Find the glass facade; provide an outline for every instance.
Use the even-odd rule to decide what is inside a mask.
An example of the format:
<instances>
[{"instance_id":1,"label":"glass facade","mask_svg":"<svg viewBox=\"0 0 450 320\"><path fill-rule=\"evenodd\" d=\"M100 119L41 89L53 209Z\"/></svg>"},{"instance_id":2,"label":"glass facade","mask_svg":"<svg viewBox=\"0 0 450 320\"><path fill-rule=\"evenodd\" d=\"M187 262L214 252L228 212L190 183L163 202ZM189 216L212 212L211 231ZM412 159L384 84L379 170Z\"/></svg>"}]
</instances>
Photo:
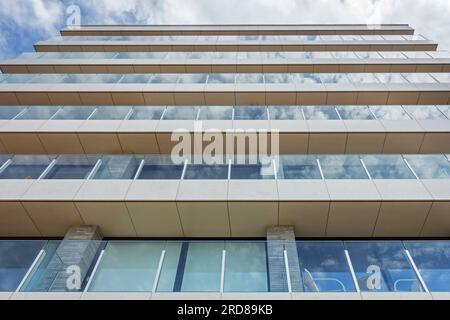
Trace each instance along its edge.
<instances>
[{"instance_id":1,"label":"glass facade","mask_svg":"<svg viewBox=\"0 0 450 320\"><path fill-rule=\"evenodd\" d=\"M378 292L425 292L425 286L432 292L450 292L449 280L450 274L450 244L447 240L369 241L299 241L295 242L235 240L195 241L127 240L94 241L26 240L1 240L0 245L0 291L47 292L75 291L110 292L271 292L271 281L287 282L287 276L294 282L299 281L300 286L293 286L295 292ZM75 246L92 249L89 264L81 265L82 283L77 289L70 290L66 286L67 277L66 270L70 266L66 254L67 247ZM275 245L287 251L288 268L283 255L271 256L269 246ZM290 250L294 243L296 250Z\"/></svg>"}]
</instances>

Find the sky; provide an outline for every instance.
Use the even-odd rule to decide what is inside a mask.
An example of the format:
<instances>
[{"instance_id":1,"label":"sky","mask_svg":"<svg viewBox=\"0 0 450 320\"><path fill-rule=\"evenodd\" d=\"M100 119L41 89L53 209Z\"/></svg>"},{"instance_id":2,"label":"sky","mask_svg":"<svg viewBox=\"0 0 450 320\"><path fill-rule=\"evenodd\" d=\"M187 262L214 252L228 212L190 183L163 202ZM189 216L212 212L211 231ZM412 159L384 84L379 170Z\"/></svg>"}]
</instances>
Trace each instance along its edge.
<instances>
[{"instance_id":1,"label":"sky","mask_svg":"<svg viewBox=\"0 0 450 320\"><path fill-rule=\"evenodd\" d=\"M450 49L450 33L447 25L450 17L450 0L445 0L0 0L0 59L14 57L25 51L33 51L33 44L40 40L44 40L59 35L59 30L66 25L69 15L66 11L69 6L78 5L81 13L81 24L254 24L297 24L358 23L367 24L394 23L408 23L417 30L416 32L438 42L441 50Z\"/></svg>"}]
</instances>

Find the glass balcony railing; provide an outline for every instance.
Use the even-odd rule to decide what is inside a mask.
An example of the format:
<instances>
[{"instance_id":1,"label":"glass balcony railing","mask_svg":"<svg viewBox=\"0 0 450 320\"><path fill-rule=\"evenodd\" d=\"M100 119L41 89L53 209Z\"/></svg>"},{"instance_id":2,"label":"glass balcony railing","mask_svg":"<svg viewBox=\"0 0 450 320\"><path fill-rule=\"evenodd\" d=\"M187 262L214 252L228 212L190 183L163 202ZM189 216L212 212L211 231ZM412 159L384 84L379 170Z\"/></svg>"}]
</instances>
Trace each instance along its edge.
<instances>
[{"instance_id":1,"label":"glass balcony railing","mask_svg":"<svg viewBox=\"0 0 450 320\"><path fill-rule=\"evenodd\" d=\"M372 59L401 59L405 60L412 59L450 59L450 51L417 51L411 52L407 51L403 52L399 51L371 51L367 52L361 51L273 51L260 51L254 52L240 51L218 52L214 51L194 52L182 52L25 52L18 56L17 59L60 59L64 60L69 59L131 59L168 60L166 61L184 59L190 60L209 59L222 60L273 59L327 59L351 59L355 60Z\"/></svg>"},{"instance_id":2,"label":"glass balcony railing","mask_svg":"<svg viewBox=\"0 0 450 320\"><path fill-rule=\"evenodd\" d=\"M264 74L256 73L243 73L235 74L231 73L219 74L188 73L180 74L152 74L148 73L142 74L87 74L89 73L77 74L0 74L0 84L18 84L51 83L77 84L81 83L88 84L293 84L305 84L309 85L313 84L317 85L342 84L346 85L357 84L450 84L450 73L334 73L268 73Z\"/></svg>"},{"instance_id":3,"label":"glass balcony railing","mask_svg":"<svg viewBox=\"0 0 450 320\"><path fill-rule=\"evenodd\" d=\"M368 106L364 105L330 105L298 106L294 105L278 106L263 106L258 106L120 106L0 106L0 120L125 120L129 121L138 120L190 120L194 121L219 120L306 120L310 121L319 120L433 120L439 121L450 119L450 105L415 105L411 106L389 105Z\"/></svg>"},{"instance_id":4,"label":"glass balcony railing","mask_svg":"<svg viewBox=\"0 0 450 320\"><path fill-rule=\"evenodd\" d=\"M112 179L133 180L156 180L161 179L180 180L229 180L242 179L246 180L275 179L282 180L323 179L402 179L406 180L423 179L450 179L450 164L448 155L428 154L424 155L281 155L277 157L264 159L260 158L252 159L248 156L242 159L225 156L221 159L215 158L216 164L197 163L190 159L179 159L182 163L176 163L168 155L11 155L0 155L0 180L28 179L33 180L47 179L104 180Z\"/></svg>"},{"instance_id":5,"label":"glass balcony railing","mask_svg":"<svg viewBox=\"0 0 450 320\"><path fill-rule=\"evenodd\" d=\"M329 35L250 35L234 36L230 35L218 36L210 35L197 36L193 35L165 36L58 36L50 39L49 41L67 42L82 41L125 41L148 42L154 43L163 42L209 43L224 44L228 43L243 42L247 43L256 42L266 42L270 43L277 42L291 42L295 43L300 42L365 42L377 41L382 42L391 41L395 42L412 41L420 41L427 40L423 35L416 35Z\"/></svg>"},{"instance_id":6,"label":"glass balcony railing","mask_svg":"<svg viewBox=\"0 0 450 320\"><path fill-rule=\"evenodd\" d=\"M450 241L443 240L373 241L275 241L213 240L183 241L115 240L105 241L43 240L0 240L0 291L45 292L266 292L424 292L450 292Z\"/></svg>"}]
</instances>

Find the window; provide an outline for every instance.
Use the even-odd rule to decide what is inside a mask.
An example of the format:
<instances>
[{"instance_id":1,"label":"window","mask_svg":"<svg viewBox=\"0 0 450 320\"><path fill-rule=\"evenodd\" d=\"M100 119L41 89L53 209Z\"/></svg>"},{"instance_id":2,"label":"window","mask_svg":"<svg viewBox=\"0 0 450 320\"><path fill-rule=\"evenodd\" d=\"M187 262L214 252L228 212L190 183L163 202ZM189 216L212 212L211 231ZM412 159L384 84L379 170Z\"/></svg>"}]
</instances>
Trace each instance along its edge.
<instances>
[{"instance_id":1,"label":"window","mask_svg":"<svg viewBox=\"0 0 450 320\"><path fill-rule=\"evenodd\" d=\"M165 84L172 84L177 83L179 76L178 74L156 74L152 76L149 82L149 83L156 84L160 83Z\"/></svg>"},{"instance_id":2,"label":"window","mask_svg":"<svg viewBox=\"0 0 450 320\"><path fill-rule=\"evenodd\" d=\"M343 120L374 120L375 118L368 107L369 106L350 105L346 105L348 106L338 106L336 107L339 113L339 114Z\"/></svg>"},{"instance_id":3,"label":"window","mask_svg":"<svg viewBox=\"0 0 450 320\"><path fill-rule=\"evenodd\" d=\"M385 242L346 242L345 245L349 253L353 266L360 289L364 292L421 292L423 290L406 256L402 243L397 241ZM380 281L372 281L376 276Z\"/></svg>"},{"instance_id":4,"label":"window","mask_svg":"<svg viewBox=\"0 0 450 320\"><path fill-rule=\"evenodd\" d=\"M199 120L232 120L233 108L234 107L228 106L217 106L213 107L201 107L200 109Z\"/></svg>"},{"instance_id":5,"label":"window","mask_svg":"<svg viewBox=\"0 0 450 320\"><path fill-rule=\"evenodd\" d=\"M138 157L130 156L126 156L117 155L113 156L103 156L101 159L101 164L100 166L91 179L133 179L139 167L140 163L142 159Z\"/></svg>"},{"instance_id":6,"label":"window","mask_svg":"<svg viewBox=\"0 0 450 320\"><path fill-rule=\"evenodd\" d=\"M167 108L163 116L163 120L196 120L199 109L198 107L184 106L178 106L176 107L167 107Z\"/></svg>"},{"instance_id":7,"label":"window","mask_svg":"<svg viewBox=\"0 0 450 320\"><path fill-rule=\"evenodd\" d=\"M292 75L291 73L293 83L304 84L322 84L321 78L320 78L318 74L304 73L293 73Z\"/></svg>"},{"instance_id":8,"label":"window","mask_svg":"<svg viewBox=\"0 0 450 320\"><path fill-rule=\"evenodd\" d=\"M49 165L52 162L53 158L49 156L39 155L19 155L12 158L10 163L0 172L0 179L38 179Z\"/></svg>"},{"instance_id":9,"label":"window","mask_svg":"<svg viewBox=\"0 0 450 320\"><path fill-rule=\"evenodd\" d=\"M100 107L96 109L94 114L88 119L90 120L123 120L130 113L131 109L131 107L119 106L115 106L113 107Z\"/></svg>"},{"instance_id":10,"label":"window","mask_svg":"<svg viewBox=\"0 0 450 320\"><path fill-rule=\"evenodd\" d=\"M400 52L396 52L380 51L379 53L383 58L388 59L406 59L407 57L403 54Z\"/></svg>"},{"instance_id":11,"label":"window","mask_svg":"<svg viewBox=\"0 0 450 320\"><path fill-rule=\"evenodd\" d=\"M255 163L250 163L248 157L246 157L245 162L239 163L236 160L231 166L231 179L251 180L268 179L274 179L274 170L273 166L272 161L268 161L267 163L263 163L259 162Z\"/></svg>"},{"instance_id":12,"label":"window","mask_svg":"<svg viewBox=\"0 0 450 320\"><path fill-rule=\"evenodd\" d=\"M206 74L181 74L178 80L178 83L198 84L202 84L206 83L206 82L208 75Z\"/></svg>"},{"instance_id":13,"label":"window","mask_svg":"<svg viewBox=\"0 0 450 320\"><path fill-rule=\"evenodd\" d=\"M264 75L265 81L267 83L290 83L292 82L290 74L282 73L269 73Z\"/></svg>"},{"instance_id":14,"label":"window","mask_svg":"<svg viewBox=\"0 0 450 320\"><path fill-rule=\"evenodd\" d=\"M319 77L324 84L346 84L350 83L350 81L346 74L337 74L339 73L334 74L330 73L330 74L325 73L323 74L319 74Z\"/></svg>"},{"instance_id":15,"label":"window","mask_svg":"<svg viewBox=\"0 0 450 320\"><path fill-rule=\"evenodd\" d=\"M264 78L262 74L252 74L248 73L246 74L237 74L236 77L236 83L244 83L259 84L263 84L264 82Z\"/></svg>"},{"instance_id":16,"label":"window","mask_svg":"<svg viewBox=\"0 0 450 320\"><path fill-rule=\"evenodd\" d=\"M368 179L367 174L360 160L359 156L353 155L332 155L328 156L318 156L322 171L325 179Z\"/></svg>"},{"instance_id":17,"label":"window","mask_svg":"<svg viewBox=\"0 0 450 320\"><path fill-rule=\"evenodd\" d=\"M450 106L437 106L438 109L445 115L447 119L450 119Z\"/></svg>"},{"instance_id":18,"label":"window","mask_svg":"<svg viewBox=\"0 0 450 320\"><path fill-rule=\"evenodd\" d=\"M29 107L14 120L47 120L51 118L59 109L59 107L45 106L32 106L34 107Z\"/></svg>"},{"instance_id":19,"label":"window","mask_svg":"<svg viewBox=\"0 0 450 320\"><path fill-rule=\"evenodd\" d=\"M429 59L430 57L426 52L414 51L408 52L410 51L406 51L402 53L407 56L410 59Z\"/></svg>"},{"instance_id":20,"label":"window","mask_svg":"<svg viewBox=\"0 0 450 320\"><path fill-rule=\"evenodd\" d=\"M188 164L186 168L184 179L187 180L191 180L202 179L209 180L213 179L228 180L228 172L229 166L226 164L220 164L222 165L217 164L213 165L199 164Z\"/></svg>"},{"instance_id":21,"label":"window","mask_svg":"<svg viewBox=\"0 0 450 320\"><path fill-rule=\"evenodd\" d=\"M437 81L432 77L428 74L424 73L404 73L402 74L409 82L414 83L420 83L418 84L425 83L437 83Z\"/></svg>"},{"instance_id":22,"label":"window","mask_svg":"<svg viewBox=\"0 0 450 320\"><path fill-rule=\"evenodd\" d=\"M271 106L269 107L269 111L270 119L273 120L304 120L303 114L301 108L297 106Z\"/></svg>"},{"instance_id":23,"label":"window","mask_svg":"<svg viewBox=\"0 0 450 320\"><path fill-rule=\"evenodd\" d=\"M334 106L303 106L303 111L305 115L306 120L340 120L339 116Z\"/></svg>"},{"instance_id":24,"label":"window","mask_svg":"<svg viewBox=\"0 0 450 320\"><path fill-rule=\"evenodd\" d=\"M299 155L282 155L279 159L279 164L277 164L277 179L322 179L318 165L317 160L315 156Z\"/></svg>"},{"instance_id":25,"label":"window","mask_svg":"<svg viewBox=\"0 0 450 320\"><path fill-rule=\"evenodd\" d=\"M120 81L120 83L131 84L147 84L152 76L151 74L127 74L123 76L123 77Z\"/></svg>"},{"instance_id":26,"label":"window","mask_svg":"<svg viewBox=\"0 0 450 320\"><path fill-rule=\"evenodd\" d=\"M370 174L373 179L415 179L415 177L403 159L401 155L369 155L365 156L361 156Z\"/></svg>"},{"instance_id":27,"label":"window","mask_svg":"<svg viewBox=\"0 0 450 320\"><path fill-rule=\"evenodd\" d=\"M152 107L133 107L131 117L130 115L129 120L160 120L163 113L165 109L165 107L159 106L156 106Z\"/></svg>"},{"instance_id":28,"label":"window","mask_svg":"<svg viewBox=\"0 0 450 320\"><path fill-rule=\"evenodd\" d=\"M378 52L372 51L368 51L364 52L362 51L358 51L354 53L361 59L380 59L382 58Z\"/></svg>"},{"instance_id":29,"label":"window","mask_svg":"<svg viewBox=\"0 0 450 320\"><path fill-rule=\"evenodd\" d=\"M14 292L38 255L40 250L44 247L46 241L24 240L6 240L4 241L0 241L0 292Z\"/></svg>"},{"instance_id":30,"label":"window","mask_svg":"<svg viewBox=\"0 0 450 320\"><path fill-rule=\"evenodd\" d=\"M369 106L370 110L374 113L377 118L381 120L412 120L401 106Z\"/></svg>"},{"instance_id":31,"label":"window","mask_svg":"<svg viewBox=\"0 0 450 320\"><path fill-rule=\"evenodd\" d=\"M208 83L211 84L223 83L230 84L234 84L236 75L232 73L228 74L223 74L213 73L215 74L210 74L208 78Z\"/></svg>"},{"instance_id":32,"label":"window","mask_svg":"<svg viewBox=\"0 0 450 320\"><path fill-rule=\"evenodd\" d=\"M235 107L234 108L234 120L268 120L267 109L266 107L260 106L237 106Z\"/></svg>"},{"instance_id":33,"label":"window","mask_svg":"<svg viewBox=\"0 0 450 320\"><path fill-rule=\"evenodd\" d=\"M441 83L450 83L450 73L431 73L430 75L435 78L435 79Z\"/></svg>"},{"instance_id":34,"label":"window","mask_svg":"<svg viewBox=\"0 0 450 320\"><path fill-rule=\"evenodd\" d=\"M316 241L297 241L298 260L300 264L301 281L304 292L355 292L354 284L344 252L344 248L342 242L326 241L328 242Z\"/></svg>"},{"instance_id":35,"label":"window","mask_svg":"<svg viewBox=\"0 0 450 320\"><path fill-rule=\"evenodd\" d=\"M24 107L18 106L1 106L0 109L0 120L10 120L14 118L21 112L24 110Z\"/></svg>"},{"instance_id":36,"label":"window","mask_svg":"<svg viewBox=\"0 0 450 320\"><path fill-rule=\"evenodd\" d=\"M429 106L403 106L403 107L408 114L414 119L419 120L447 120L447 119L442 112L437 109L436 106L431 105Z\"/></svg>"},{"instance_id":37,"label":"window","mask_svg":"<svg viewBox=\"0 0 450 320\"><path fill-rule=\"evenodd\" d=\"M389 84L404 84L409 82L400 74L396 73L375 73L374 75L382 82L380 83Z\"/></svg>"},{"instance_id":38,"label":"window","mask_svg":"<svg viewBox=\"0 0 450 320\"><path fill-rule=\"evenodd\" d=\"M351 73L347 75L353 83L357 84L366 83L375 84L379 83L379 81L373 74L369 73Z\"/></svg>"},{"instance_id":39,"label":"window","mask_svg":"<svg viewBox=\"0 0 450 320\"><path fill-rule=\"evenodd\" d=\"M55 163L45 176L44 179L86 179L94 167L96 163L98 158L94 156L82 156L64 155L57 158Z\"/></svg>"},{"instance_id":40,"label":"window","mask_svg":"<svg viewBox=\"0 0 450 320\"><path fill-rule=\"evenodd\" d=\"M420 179L450 179L450 163L444 155L406 155L405 158L414 171Z\"/></svg>"},{"instance_id":41,"label":"window","mask_svg":"<svg viewBox=\"0 0 450 320\"><path fill-rule=\"evenodd\" d=\"M225 263L224 292L265 292L269 291L268 278L267 263L266 244L263 242L230 242L225 243L226 256ZM283 270L282 273L285 275Z\"/></svg>"},{"instance_id":42,"label":"window","mask_svg":"<svg viewBox=\"0 0 450 320\"><path fill-rule=\"evenodd\" d=\"M165 179L170 180L177 179L181 179L182 174L184 166L184 164L175 164L171 161L170 156L147 156L139 176L138 179Z\"/></svg>"},{"instance_id":43,"label":"window","mask_svg":"<svg viewBox=\"0 0 450 320\"><path fill-rule=\"evenodd\" d=\"M94 107L84 107L66 106L58 111L52 118L52 120L84 120L88 119L95 109Z\"/></svg>"}]
</instances>

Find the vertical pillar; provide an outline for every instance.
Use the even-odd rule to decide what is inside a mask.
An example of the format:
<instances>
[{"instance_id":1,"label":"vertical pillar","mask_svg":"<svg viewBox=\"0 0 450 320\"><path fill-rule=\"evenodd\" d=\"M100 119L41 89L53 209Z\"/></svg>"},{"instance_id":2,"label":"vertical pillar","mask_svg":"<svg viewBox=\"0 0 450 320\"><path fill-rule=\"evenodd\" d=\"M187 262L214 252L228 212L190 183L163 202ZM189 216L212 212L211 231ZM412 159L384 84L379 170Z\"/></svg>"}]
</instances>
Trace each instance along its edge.
<instances>
[{"instance_id":1,"label":"vertical pillar","mask_svg":"<svg viewBox=\"0 0 450 320\"><path fill-rule=\"evenodd\" d=\"M291 285L293 291L302 291L302 285L299 261L298 256L295 238L294 226L272 226L267 229L267 245L268 267L270 291L275 292L288 292L286 269L284 261L284 250L286 250L288 258L288 263L290 274Z\"/></svg>"}]
</instances>

